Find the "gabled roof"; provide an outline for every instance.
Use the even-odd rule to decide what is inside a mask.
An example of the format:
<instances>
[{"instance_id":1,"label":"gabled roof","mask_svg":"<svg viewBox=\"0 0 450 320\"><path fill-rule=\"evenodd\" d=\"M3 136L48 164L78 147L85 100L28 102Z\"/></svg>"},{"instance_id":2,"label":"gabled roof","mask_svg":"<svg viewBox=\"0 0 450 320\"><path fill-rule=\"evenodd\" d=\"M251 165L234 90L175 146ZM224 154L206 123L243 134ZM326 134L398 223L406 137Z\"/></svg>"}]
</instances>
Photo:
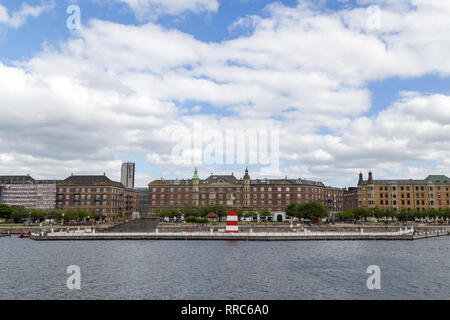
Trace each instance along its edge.
<instances>
[{"instance_id":1,"label":"gabled roof","mask_svg":"<svg viewBox=\"0 0 450 320\"><path fill-rule=\"evenodd\" d=\"M110 180L107 176L103 175L76 175L78 176L73 175L59 182L58 185L69 185L92 186L114 186L116 187L125 188L123 184L119 182L117 182Z\"/></svg>"},{"instance_id":2,"label":"gabled roof","mask_svg":"<svg viewBox=\"0 0 450 320\"><path fill-rule=\"evenodd\" d=\"M233 175L210 175L207 179L203 180L201 180L201 183L205 184L222 183L237 184L239 180Z\"/></svg>"}]
</instances>

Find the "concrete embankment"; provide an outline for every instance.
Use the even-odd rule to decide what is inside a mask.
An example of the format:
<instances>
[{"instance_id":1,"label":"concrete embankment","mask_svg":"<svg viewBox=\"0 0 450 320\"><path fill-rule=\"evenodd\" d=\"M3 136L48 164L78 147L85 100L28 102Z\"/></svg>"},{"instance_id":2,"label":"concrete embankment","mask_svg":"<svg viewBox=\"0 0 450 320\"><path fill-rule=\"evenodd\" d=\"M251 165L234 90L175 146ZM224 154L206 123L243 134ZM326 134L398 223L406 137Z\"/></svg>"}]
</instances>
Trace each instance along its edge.
<instances>
[{"instance_id":1,"label":"concrete embankment","mask_svg":"<svg viewBox=\"0 0 450 320\"><path fill-rule=\"evenodd\" d=\"M56 232L44 234L33 234L31 238L34 240L50 241L61 240L69 241L76 240L212 240L257 241L331 241L354 240L415 240L448 235L448 230L442 229L437 231L417 233L410 229L405 228L397 232L374 233L360 232L348 232L344 233L332 232L290 232L268 233L247 233L229 234L218 232L191 232L165 233L161 232L141 233L123 233L67 232Z\"/></svg>"},{"instance_id":2,"label":"concrete embankment","mask_svg":"<svg viewBox=\"0 0 450 320\"><path fill-rule=\"evenodd\" d=\"M415 240L414 235L404 235L400 236L392 235L324 235L295 236L278 234L269 235L259 234L249 235L241 234L237 235L217 234L198 234L194 233L178 234L174 233L168 234L109 234L105 234L88 235L90 236L82 235L40 236L32 236L32 240L45 241L68 241L83 240L83 241L96 240L176 240L231 241L323 241L362 240Z\"/></svg>"},{"instance_id":3,"label":"concrete embankment","mask_svg":"<svg viewBox=\"0 0 450 320\"><path fill-rule=\"evenodd\" d=\"M39 229L39 227L17 226L3 226L1 227L0 228L0 235L3 234L7 234L5 235L12 234L24 234L33 232L37 232Z\"/></svg>"}]
</instances>

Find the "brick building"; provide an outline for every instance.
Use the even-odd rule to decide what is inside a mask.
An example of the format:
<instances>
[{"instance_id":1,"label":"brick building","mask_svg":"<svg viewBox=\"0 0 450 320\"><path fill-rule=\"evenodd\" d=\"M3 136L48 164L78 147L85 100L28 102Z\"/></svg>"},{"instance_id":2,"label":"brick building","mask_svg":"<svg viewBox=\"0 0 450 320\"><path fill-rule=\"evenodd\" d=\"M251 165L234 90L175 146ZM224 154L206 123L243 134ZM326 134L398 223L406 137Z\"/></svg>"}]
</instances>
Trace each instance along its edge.
<instances>
[{"instance_id":1,"label":"brick building","mask_svg":"<svg viewBox=\"0 0 450 320\"><path fill-rule=\"evenodd\" d=\"M156 180L149 183L149 212L158 212L162 209L170 207L181 208L186 205L199 206L218 204L231 208L240 208L244 210L252 209L256 211L267 209L273 212L283 212L288 204L306 202L314 199L320 201L329 208L330 212L338 212L343 210L343 189L328 187L321 182L299 179L251 179L247 169L243 178L239 179L233 175L211 175L206 179L200 179L196 168L193 179L169 180Z\"/></svg>"},{"instance_id":2,"label":"brick building","mask_svg":"<svg viewBox=\"0 0 450 320\"><path fill-rule=\"evenodd\" d=\"M57 185L57 208L69 210L86 210L95 213L101 213L104 215L115 215L123 213L129 216L133 213L139 213L139 192L126 188L123 184L111 180L105 176L75 176L73 175L61 181Z\"/></svg>"},{"instance_id":3,"label":"brick building","mask_svg":"<svg viewBox=\"0 0 450 320\"><path fill-rule=\"evenodd\" d=\"M358 206L364 208L375 208L399 210L405 209L408 210L417 210L424 211L430 209L440 210L450 208L450 199L449 194L450 182L450 178L444 175L431 175L423 180L404 179L382 180L374 180L372 172L369 172L368 180L364 180L361 172L359 176L358 189Z\"/></svg>"},{"instance_id":4,"label":"brick building","mask_svg":"<svg viewBox=\"0 0 450 320\"><path fill-rule=\"evenodd\" d=\"M348 189L344 190L344 195L343 193L344 198L343 209L345 210L349 209L353 209L358 208L358 188L356 187L349 187Z\"/></svg>"}]
</instances>

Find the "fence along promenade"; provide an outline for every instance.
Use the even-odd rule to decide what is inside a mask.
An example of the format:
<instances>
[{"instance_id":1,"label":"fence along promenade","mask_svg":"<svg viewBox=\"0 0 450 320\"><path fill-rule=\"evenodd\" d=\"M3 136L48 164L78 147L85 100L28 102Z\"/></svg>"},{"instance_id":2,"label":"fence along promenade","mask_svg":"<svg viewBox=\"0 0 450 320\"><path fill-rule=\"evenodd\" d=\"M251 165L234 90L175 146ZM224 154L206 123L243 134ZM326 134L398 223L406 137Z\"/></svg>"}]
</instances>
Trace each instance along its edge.
<instances>
[{"instance_id":1,"label":"fence along promenade","mask_svg":"<svg viewBox=\"0 0 450 320\"><path fill-rule=\"evenodd\" d=\"M157 228L155 232L139 233L140 232L131 233L122 233L112 232L96 233L94 229L87 229L71 231L55 232L45 232L33 233L30 237L34 240L231 240L254 241L289 241L312 240L414 240L448 235L448 229L441 229L436 231L416 233L413 227L409 228L405 227L395 232L365 232L363 229L359 232L313 232L306 230L303 232L255 232L235 233L215 232L211 229L211 232L159 232Z\"/></svg>"}]
</instances>

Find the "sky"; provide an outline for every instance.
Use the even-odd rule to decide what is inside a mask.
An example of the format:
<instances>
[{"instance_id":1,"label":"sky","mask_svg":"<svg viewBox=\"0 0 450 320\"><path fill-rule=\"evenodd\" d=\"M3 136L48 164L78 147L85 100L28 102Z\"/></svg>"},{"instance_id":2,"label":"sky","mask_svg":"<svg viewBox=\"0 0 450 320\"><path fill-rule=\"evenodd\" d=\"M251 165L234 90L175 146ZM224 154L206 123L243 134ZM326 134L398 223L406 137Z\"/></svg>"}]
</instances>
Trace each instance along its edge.
<instances>
[{"instance_id":1,"label":"sky","mask_svg":"<svg viewBox=\"0 0 450 320\"><path fill-rule=\"evenodd\" d=\"M0 175L31 175L36 178L63 179L72 174L104 174L119 181L121 162L136 162L136 186L144 186L154 179L191 178L196 166L202 179L213 174L233 174L240 179L247 167L252 178L279 177L314 179L336 187L355 186L359 172L373 172L375 179L424 178L430 174L450 174L450 18L450 2L439 0L134 0L7 0L0 0ZM257 140L247 138L257 132Z\"/></svg>"}]
</instances>

